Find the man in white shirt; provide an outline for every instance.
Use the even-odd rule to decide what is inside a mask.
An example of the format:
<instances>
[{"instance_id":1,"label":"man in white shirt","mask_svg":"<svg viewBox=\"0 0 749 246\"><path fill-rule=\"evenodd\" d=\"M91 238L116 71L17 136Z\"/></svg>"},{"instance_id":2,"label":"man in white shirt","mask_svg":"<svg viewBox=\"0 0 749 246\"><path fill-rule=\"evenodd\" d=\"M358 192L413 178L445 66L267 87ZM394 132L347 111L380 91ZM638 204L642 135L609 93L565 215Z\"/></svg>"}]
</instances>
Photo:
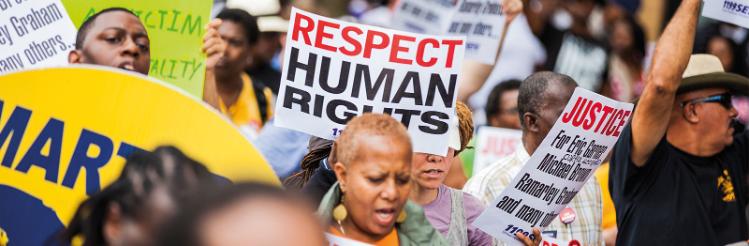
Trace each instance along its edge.
<instances>
[{"instance_id":1,"label":"man in white shirt","mask_svg":"<svg viewBox=\"0 0 749 246\"><path fill-rule=\"evenodd\" d=\"M523 146L517 148L516 152L510 156L504 158L475 174L464 186L464 191L477 197L488 205L497 197L519 172L530 158L529 153L533 153L538 147L560 115L577 86L576 82L568 76L551 72L538 72L529 77L520 85L518 100L518 108L523 133L522 140ZM542 233L545 238L554 238L565 245L572 245L573 241L577 241L577 245L599 245L603 244L601 234L602 207L601 192L597 181L593 176L583 187L558 218L553 221Z\"/></svg>"}]
</instances>

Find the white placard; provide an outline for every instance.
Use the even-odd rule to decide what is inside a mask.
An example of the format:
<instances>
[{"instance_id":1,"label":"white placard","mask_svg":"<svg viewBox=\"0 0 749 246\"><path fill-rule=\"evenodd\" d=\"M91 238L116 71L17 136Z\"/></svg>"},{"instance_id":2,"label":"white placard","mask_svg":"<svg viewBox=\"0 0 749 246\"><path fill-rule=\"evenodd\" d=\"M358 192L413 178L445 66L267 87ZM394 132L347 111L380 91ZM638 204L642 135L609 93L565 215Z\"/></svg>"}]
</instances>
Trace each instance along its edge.
<instances>
[{"instance_id":1,"label":"white placard","mask_svg":"<svg viewBox=\"0 0 749 246\"><path fill-rule=\"evenodd\" d=\"M458 75L466 42L462 37L446 37L416 34L345 22L316 15L293 8L287 38L281 84L276 105L276 125L300 131L326 139L333 139L340 135L348 121L355 116L368 112L390 114L407 127L414 146L414 151L446 156L448 148L448 130L450 120L454 118Z\"/></svg>"},{"instance_id":2,"label":"white placard","mask_svg":"<svg viewBox=\"0 0 749 246\"><path fill-rule=\"evenodd\" d=\"M477 131L475 155L473 166L473 173L477 173L491 164L502 158L510 155L514 153L518 146L522 146L521 143L522 131L513 129L489 127L487 126L482 126Z\"/></svg>"},{"instance_id":3,"label":"white placard","mask_svg":"<svg viewBox=\"0 0 749 246\"><path fill-rule=\"evenodd\" d=\"M466 59L475 60L482 63L491 65L495 63L499 46L499 41L504 28L505 19L500 0L460 0L457 5L457 12L452 16L451 21L445 32L449 35L459 35L466 36L466 49L465 53Z\"/></svg>"},{"instance_id":4,"label":"white placard","mask_svg":"<svg viewBox=\"0 0 749 246\"><path fill-rule=\"evenodd\" d=\"M58 0L0 0L0 74L32 68L67 65L68 53L74 48L76 29L62 3Z\"/></svg>"},{"instance_id":5,"label":"white placard","mask_svg":"<svg viewBox=\"0 0 749 246\"><path fill-rule=\"evenodd\" d=\"M453 15L456 13L457 7L455 0L402 0L397 3L393 16L391 27L395 29L409 32L425 34L441 35L445 33L449 26Z\"/></svg>"},{"instance_id":6,"label":"white placard","mask_svg":"<svg viewBox=\"0 0 749 246\"><path fill-rule=\"evenodd\" d=\"M328 245L331 246L372 246L374 245L364 243L362 242L337 236L327 232L326 231L325 236L328 241Z\"/></svg>"},{"instance_id":7,"label":"white placard","mask_svg":"<svg viewBox=\"0 0 749 246\"><path fill-rule=\"evenodd\" d=\"M702 15L706 17L738 25L745 28L749 28L749 0L711 0L709 1L704 1L704 3Z\"/></svg>"},{"instance_id":8,"label":"white placard","mask_svg":"<svg viewBox=\"0 0 749 246\"><path fill-rule=\"evenodd\" d=\"M523 245L515 238L515 233L519 232L532 237L532 227L539 227L543 231L567 205L590 177L594 175L595 170L606 157L630 118L633 106L629 103L618 102L578 87L555 124L519 173L486 210L473 223L480 229L510 245Z\"/></svg>"}]
</instances>

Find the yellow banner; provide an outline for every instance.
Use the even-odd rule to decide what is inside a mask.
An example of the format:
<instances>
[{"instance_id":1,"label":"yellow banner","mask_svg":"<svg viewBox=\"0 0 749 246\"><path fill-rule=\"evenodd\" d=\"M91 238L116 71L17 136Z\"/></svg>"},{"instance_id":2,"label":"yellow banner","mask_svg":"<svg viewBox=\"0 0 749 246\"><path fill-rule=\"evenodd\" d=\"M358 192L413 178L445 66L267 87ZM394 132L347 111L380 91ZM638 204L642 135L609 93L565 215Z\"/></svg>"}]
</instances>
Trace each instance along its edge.
<instances>
[{"instance_id":1,"label":"yellow banner","mask_svg":"<svg viewBox=\"0 0 749 246\"><path fill-rule=\"evenodd\" d=\"M80 201L113 181L119 174L125 162L123 157L137 148L151 150L160 145L174 145L191 157L203 163L214 173L233 181L252 180L276 184L280 183L271 168L240 131L216 111L171 85L137 74L101 67L77 66L75 67L33 70L0 76L0 211L0 227L7 232L10 243L14 245L14 234L29 234L44 237L43 232L23 232L28 225L38 228L48 222L32 220L50 220L44 216L37 216L27 203L52 210L59 220L48 223L68 223ZM33 204L35 198L44 204ZM17 199L29 195L33 199Z\"/></svg>"}]
</instances>

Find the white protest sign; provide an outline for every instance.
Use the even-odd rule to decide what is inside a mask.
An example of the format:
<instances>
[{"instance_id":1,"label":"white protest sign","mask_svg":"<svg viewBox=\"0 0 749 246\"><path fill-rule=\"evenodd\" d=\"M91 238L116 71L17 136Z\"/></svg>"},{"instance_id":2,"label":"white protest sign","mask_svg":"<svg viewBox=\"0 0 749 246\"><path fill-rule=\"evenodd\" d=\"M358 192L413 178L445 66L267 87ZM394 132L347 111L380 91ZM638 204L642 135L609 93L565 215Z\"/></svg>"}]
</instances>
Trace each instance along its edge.
<instances>
[{"instance_id":1,"label":"white protest sign","mask_svg":"<svg viewBox=\"0 0 749 246\"><path fill-rule=\"evenodd\" d=\"M362 242L337 236L327 232L326 231L325 236L328 241L328 245L331 246L372 246L374 245L364 243Z\"/></svg>"},{"instance_id":2,"label":"white protest sign","mask_svg":"<svg viewBox=\"0 0 749 246\"><path fill-rule=\"evenodd\" d=\"M64 65L68 64L67 58L69 51L74 49L76 29L69 17L67 12L59 0L0 0L0 74L31 68Z\"/></svg>"},{"instance_id":3,"label":"white protest sign","mask_svg":"<svg viewBox=\"0 0 749 246\"><path fill-rule=\"evenodd\" d=\"M406 125L414 145L414 151L445 156L448 149L448 128L450 120L455 117L455 109L457 81L464 49L464 39L459 37L441 37L416 34L339 21L295 9L292 12L287 38L281 86L276 107L276 125L300 131L323 138L332 139L337 137L351 118L366 112L389 114Z\"/></svg>"},{"instance_id":4,"label":"white protest sign","mask_svg":"<svg viewBox=\"0 0 749 246\"><path fill-rule=\"evenodd\" d=\"M633 107L630 103L618 102L578 87L555 124L519 173L486 210L475 220L474 225L480 229L510 245L523 245L514 235L518 232L532 237L532 227L546 228L567 205L590 177L594 175L594 171L606 157L629 120Z\"/></svg>"},{"instance_id":5,"label":"white protest sign","mask_svg":"<svg viewBox=\"0 0 749 246\"><path fill-rule=\"evenodd\" d=\"M448 35L461 35L466 36L466 49L465 54L466 58L487 64L494 64L499 47L499 41L502 35L504 28L504 17L502 7L500 0L460 0L457 5L457 11L452 17L451 22L446 31Z\"/></svg>"},{"instance_id":6,"label":"white protest sign","mask_svg":"<svg viewBox=\"0 0 749 246\"><path fill-rule=\"evenodd\" d=\"M745 28L749 28L749 0L713 0L709 1L704 1L704 3L702 15L706 17L730 23L741 26Z\"/></svg>"},{"instance_id":7,"label":"white protest sign","mask_svg":"<svg viewBox=\"0 0 749 246\"><path fill-rule=\"evenodd\" d=\"M456 0L402 0L397 3L393 16L391 27L395 29L417 33L439 35L444 34L449 26L452 17L456 12Z\"/></svg>"},{"instance_id":8,"label":"white protest sign","mask_svg":"<svg viewBox=\"0 0 749 246\"><path fill-rule=\"evenodd\" d=\"M477 173L491 164L504 157L511 155L521 144L522 131L513 129L499 128L484 126L478 129L476 140L475 156L473 166L473 173Z\"/></svg>"}]
</instances>

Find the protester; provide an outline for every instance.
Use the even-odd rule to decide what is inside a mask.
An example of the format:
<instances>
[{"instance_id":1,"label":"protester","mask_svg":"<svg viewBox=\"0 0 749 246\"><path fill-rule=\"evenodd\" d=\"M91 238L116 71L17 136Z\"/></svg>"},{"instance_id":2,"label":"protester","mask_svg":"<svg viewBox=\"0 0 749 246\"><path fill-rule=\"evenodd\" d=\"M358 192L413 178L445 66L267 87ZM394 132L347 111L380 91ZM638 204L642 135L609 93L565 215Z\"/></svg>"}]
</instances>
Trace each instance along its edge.
<instances>
[{"instance_id":1,"label":"protester","mask_svg":"<svg viewBox=\"0 0 749 246\"><path fill-rule=\"evenodd\" d=\"M518 104L517 102L521 81L513 79L505 81L499 84L492 89L487 99L485 111L486 113L488 125L493 127L513 129L521 129L520 119L517 115L518 111Z\"/></svg>"},{"instance_id":2,"label":"protester","mask_svg":"<svg viewBox=\"0 0 749 246\"><path fill-rule=\"evenodd\" d=\"M544 68L559 73L568 75L577 81L580 86L589 90L598 91L602 89L603 83L606 79L608 55L604 46L595 39L589 28L589 17L593 11L596 5L595 0L573 0L564 2L564 8L571 19L571 23L568 29L558 27L548 22L543 32L539 36L546 48L547 58Z\"/></svg>"},{"instance_id":3,"label":"protester","mask_svg":"<svg viewBox=\"0 0 749 246\"><path fill-rule=\"evenodd\" d=\"M448 154L444 159L450 164L449 168L445 174L446 176L442 183L448 187L458 190L462 189L468 177L464 169L462 160L459 158L453 158L468 149L472 139L474 130L473 115L471 110L465 103L458 101L456 104L456 114L457 118L449 132L451 139L448 143L454 151L453 155ZM423 156L429 157L430 156L423 153L415 153L416 156L424 157ZM430 159L428 158L418 158L419 160ZM417 158L415 158L415 163Z\"/></svg>"},{"instance_id":4,"label":"protester","mask_svg":"<svg viewBox=\"0 0 749 246\"><path fill-rule=\"evenodd\" d=\"M573 79L565 75L549 72L537 72L525 79L521 84L518 97L518 111L523 132L522 143L512 155L499 160L474 175L465 185L464 191L476 196L487 205L493 202L520 171L548 133L571 97L577 85ZM573 211L575 215L573 221L564 221L555 218L542 234L567 242L575 240L582 245L597 245L601 243L601 193L597 182L594 178L586 183L568 205Z\"/></svg>"},{"instance_id":5,"label":"protester","mask_svg":"<svg viewBox=\"0 0 749 246\"><path fill-rule=\"evenodd\" d=\"M696 26L702 0L684 0L667 26L656 46L652 65L646 81L646 86L634 111L631 123L622 132L611 159L610 182L611 192L616 208L619 232L616 244L625 245L723 245L745 241L749 238L744 208L747 203L746 171L749 160L749 133L732 127L737 113L731 103L732 93L746 94L749 90L749 79L735 74L725 73L719 59L710 55L690 55L693 47Z\"/></svg>"},{"instance_id":6,"label":"protester","mask_svg":"<svg viewBox=\"0 0 749 246\"><path fill-rule=\"evenodd\" d=\"M281 77L280 57L282 45L285 41L286 30L288 27L288 21L278 16L262 16L257 18L259 33L258 41L253 49L251 62L246 71L253 79L271 89L274 95L277 95L279 90Z\"/></svg>"},{"instance_id":7,"label":"protester","mask_svg":"<svg viewBox=\"0 0 749 246\"><path fill-rule=\"evenodd\" d=\"M124 8L109 8L96 13L83 22L76 36L75 49L69 53L68 60L70 64L94 64L114 67L147 75L150 67L150 41L144 26L134 13Z\"/></svg>"},{"instance_id":8,"label":"protester","mask_svg":"<svg viewBox=\"0 0 749 246\"><path fill-rule=\"evenodd\" d=\"M414 184L410 195L410 199L423 207L427 218L431 223L447 240L450 245L492 245L492 237L472 225L474 220L483 212L484 206L479 200L471 195L449 187L444 184L449 172L453 158L468 145L473 133L472 121L470 111L465 104L459 103L456 107L459 119L453 121L450 131L450 137L447 157L417 152L413 154L411 174Z\"/></svg>"},{"instance_id":9,"label":"protester","mask_svg":"<svg viewBox=\"0 0 749 246\"><path fill-rule=\"evenodd\" d=\"M87 19L82 23L76 36L75 49L69 52L68 59L69 64L92 64L113 67L148 75L150 68L150 40L145 27L138 17L131 11L124 8L115 7L102 10ZM215 20L206 25L206 32L202 50L207 55L204 94L203 100L214 107L218 107L218 97L216 93L214 72L216 64L223 56L226 45L218 35L217 28L222 22Z\"/></svg>"},{"instance_id":10,"label":"protester","mask_svg":"<svg viewBox=\"0 0 749 246\"><path fill-rule=\"evenodd\" d=\"M196 246L207 245L216 246L227 245L260 245L291 246L302 245L319 246L326 245L321 224L313 214L312 208L305 206L307 203L296 196L277 187L258 183L242 183L221 189L208 189L193 197L193 201L177 214L162 230L160 240L162 245Z\"/></svg>"},{"instance_id":11,"label":"protester","mask_svg":"<svg viewBox=\"0 0 749 246\"><path fill-rule=\"evenodd\" d=\"M216 65L216 92L218 96L218 109L227 116L247 134L252 138L258 135L263 125L272 115L273 110L271 89L258 82L253 82L244 70L250 62L251 51L258 39L259 32L255 18L245 11L237 9L225 9L216 16L223 21L218 29L220 36L227 44L223 58Z\"/></svg>"},{"instance_id":12,"label":"protester","mask_svg":"<svg viewBox=\"0 0 749 246\"><path fill-rule=\"evenodd\" d=\"M642 81L646 48L644 32L637 22L631 15L613 22L609 43L611 54L608 61L609 70L607 88L602 89L610 92L602 94L609 96L613 99L620 101L629 102L638 97L642 91L643 85Z\"/></svg>"},{"instance_id":13,"label":"protester","mask_svg":"<svg viewBox=\"0 0 749 246\"><path fill-rule=\"evenodd\" d=\"M354 118L347 124L347 128L334 143L337 161L333 166L338 181L325 196L320 204L318 212L324 222L330 225L328 232L338 236L376 245L448 245L439 233L428 222L422 209L408 200L412 185L410 176L412 155L412 148L409 136L404 126L390 116L386 115L368 113Z\"/></svg>"},{"instance_id":14,"label":"protester","mask_svg":"<svg viewBox=\"0 0 749 246\"><path fill-rule=\"evenodd\" d=\"M196 190L201 187L211 186L220 184L217 177L211 174L206 167L196 161L191 159L174 147L159 147L152 152L136 151L128 157L122 172L116 180L99 192L92 195L80 204L67 228L61 234L62 243L68 244L78 237L83 238L83 245L148 245L153 243L156 237L155 230L160 226L182 207L184 201Z\"/></svg>"}]
</instances>

